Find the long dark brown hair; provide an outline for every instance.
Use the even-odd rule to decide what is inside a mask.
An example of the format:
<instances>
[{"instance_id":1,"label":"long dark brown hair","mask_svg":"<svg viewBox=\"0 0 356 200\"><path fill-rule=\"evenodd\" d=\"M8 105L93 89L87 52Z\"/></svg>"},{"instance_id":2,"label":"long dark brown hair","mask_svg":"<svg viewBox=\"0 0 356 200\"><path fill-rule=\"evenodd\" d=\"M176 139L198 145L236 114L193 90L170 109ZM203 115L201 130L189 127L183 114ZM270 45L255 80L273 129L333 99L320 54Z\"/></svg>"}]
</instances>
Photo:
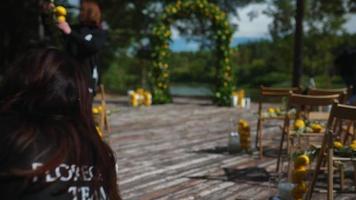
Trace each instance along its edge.
<instances>
[{"instance_id":1,"label":"long dark brown hair","mask_svg":"<svg viewBox=\"0 0 356 200\"><path fill-rule=\"evenodd\" d=\"M16 125L0 148L8 148L0 151L0 161L2 166L11 165L19 159L25 159L17 156L27 155L27 152L37 145L39 138L46 136L47 141L43 152L51 152L43 166L37 170L18 168L13 168L7 171L7 175L30 179L54 168L64 162L71 162L79 166L91 164L95 169L94 174L95 180L100 180L94 186L102 185L107 193L109 198L113 200L120 199L117 183L115 167L115 158L111 149L98 135L91 111L91 97L88 91L88 84L85 78L85 74L80 66L64 53L55 49L47 48L29 51L14 64L6 74L0 84L0 115L14 116L12 123Z\"/></svg>"}]
</instances>

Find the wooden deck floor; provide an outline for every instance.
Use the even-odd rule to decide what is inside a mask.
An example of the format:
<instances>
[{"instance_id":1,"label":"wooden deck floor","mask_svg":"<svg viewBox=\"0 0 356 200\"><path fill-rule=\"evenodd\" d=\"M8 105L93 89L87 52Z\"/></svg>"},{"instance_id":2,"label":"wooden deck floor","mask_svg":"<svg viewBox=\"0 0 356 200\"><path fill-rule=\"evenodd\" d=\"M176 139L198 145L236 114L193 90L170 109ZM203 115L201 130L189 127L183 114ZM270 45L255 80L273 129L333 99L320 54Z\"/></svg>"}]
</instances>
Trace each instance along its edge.
<instances>
[{"instance_id":1,"label":"wooden deck floor","mask_svg":"<svg viewBox=\"0 0 356 200\"><path fill-rule=\"evenodd\" d=\"M235 122L239 119L248 119L252 128L252 133L255 134L256 126L256 105L253 103L251 110L223 107L218 107L211 105L210 101L202 100L196 100L180 98L175 100L174 104L137 108L129 108L123 100L109 101L109 107L113 110L119 110L110 116L112 132L108 140L117 155L117 162L119 166L119 185L123 199L127 200L142 199L209 199L213 200L222 199L227 200L231 199L238 200L246 199L265 200L276 193L276 183L274 179L274 172L276 161L276 147L279 141L280 131L276 124L266 127L267 136L265 141L267 145L266 156L263 160L259 160L256 152L252 155L244 153L232 155L227 153L228 134L231 130L231 119ZM352 193L338 193L337 199L356 199L356 195ZM316 193L313 199L326 199L325 194Z\"/></svg>"}]
</instances>

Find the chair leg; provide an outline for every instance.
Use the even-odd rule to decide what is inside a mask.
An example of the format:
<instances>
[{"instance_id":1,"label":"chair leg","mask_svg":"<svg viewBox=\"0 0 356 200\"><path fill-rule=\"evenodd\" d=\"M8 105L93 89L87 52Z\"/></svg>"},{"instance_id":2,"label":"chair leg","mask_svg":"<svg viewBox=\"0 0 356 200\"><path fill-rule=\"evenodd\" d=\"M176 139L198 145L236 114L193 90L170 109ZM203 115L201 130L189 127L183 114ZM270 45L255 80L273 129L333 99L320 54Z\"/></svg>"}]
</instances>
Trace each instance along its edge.
<instances>
[{"instance_id":1,"label":"chair leg","mask_svg":"<svg viewBox=\"0 0 356 200\"><path fill-rule=\"evenodd\" d=\"M284 132L282 132L282 136L280 142L278 154L276 169L276 172L279 172L280 170L281 160L283 147L284 139L286 133Z\"/></svg>"},{"instance_id":2,"label":"chair leg","mask_svg":"<svg viewBox=\"0 0 356 200\"><path fill-rule=\"evenodd\" d=\"M356 188L356 162L353 162L353 166L354 170L353 171L353 175L354 177L353 176L354 180L354 184Z\"/></svg>"},{"instance_id":3,"label":"chair leg","mask_svg":"<svg viewBox=\"0 0 356 200\"><path fill-rule=\"evenodd\" d=\"M258 118L257 125L257 127L255 139L255 144L256 148L259 148L259 140L260 128L261 120L262 119Z\"/></svg>"},{"instance_id":4,"label":"chair leg","mask_svg":"<svg viewBox=\"0 0 356 200\"><path fill-rule=\"evenodd\" d=\"M344 183L345 177L344 170L344 166L341 162L340 167L340 190L343 191L344 189Z\"/></svg>"},{"instance_id":5,"label":"chair leg","mask_svg":"<svg viewBox=\"0 0 356 200\"><path fill-rule=\"evenodd\" d=\"M263 132L262 121L261 119L259 125L258 123L259 129L258 139L259 143L259 155L260 159L263 159L263 138L262 140Z\"/></svg>"},{"instance_id":6,"label":"chair leg","mask_svg":"<svg viewBox=\"0 0 356 200\"><path fill-rule=\"evenodd\" d=\"M331 148L333 147L329 148L328 153L328 195L327 199L329 200L333 200L333 148Z\"/></svg>"},{"instance_id":7,"label":"chair leg","mask_svg":"<svg viewBox=\"0 0 356 200\"><path fill-rule=\"evenodd\" d=\"M317 158L317 162L315 168L312 179L309 186L305 200L310 200L312 199L312 195L314 187L320 171L321 164L322 164L324 159L324 155L326 148L327 137L326 134L323 138L323 140L321 148L319 154Z\"/></svg>"},{"instance_id":8,"label":"chair leg","mask_svg":"<svg viewBox=\"0 0 356 200\"><path fill-rule=\"evenodd\" d=\"M287 174L288 181L291 181L292 169L292 160L291 156L294 151L293 146L294 148L294 138L292 137L288 137L287 135L287 141L288 139L287 146L287 154L288 158L287 169L288 169ZM298 137L297 139L299 139Z\"/></svg>"}]
</instances>

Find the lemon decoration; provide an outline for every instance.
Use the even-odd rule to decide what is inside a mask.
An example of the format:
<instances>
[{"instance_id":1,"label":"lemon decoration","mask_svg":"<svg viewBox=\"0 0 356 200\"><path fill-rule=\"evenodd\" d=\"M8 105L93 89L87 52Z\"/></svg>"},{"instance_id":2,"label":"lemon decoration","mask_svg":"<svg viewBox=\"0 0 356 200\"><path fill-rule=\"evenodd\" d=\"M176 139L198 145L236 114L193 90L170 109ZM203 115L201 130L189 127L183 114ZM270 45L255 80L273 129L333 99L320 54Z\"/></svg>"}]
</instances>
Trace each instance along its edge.
<instances>
[{"instance_id":1,"label":"lemon decoration","mask_svg":"<svg viewBox=\"0 0 356 200\"><path fill-rule=\"evenodd\" d=\"M306 179L308 171L306 167L302 166L303 167L300 167L294 170L294 173L292 175L292 182L295 183L300 183Z\"/></svg>"},{"instance_id":2,"label":"lemon decoration","mask_svg":"<svg viewBox=\"0 0 356 200\"><path fill-rule=\"evenodd\" d=\"M246 120L240 119L238 125L238 132L240 135L240 142L241 148L247 151L250 149L251 141L250 127L248 122Z\"/></svg>"},{"instance_id":3,"label":"lemon decoration","mask_svg":"<svg viewBox=\"0 0 356 200\"><path fill-rule=\"evenodd\" d=\"M92 113L94 114L98 114L99 113L99 109L95 107L93 108L92 109Z\"/></svg>"},{"instance_id":4,"label":"lemon decoration","mask_svg":"<svg viewBox=\"0 0 356 200\"><path fill-rule=\"evenodd\" d=\"M338 149L339 149L343 148L343 144L339 141L334 141L334 143L333 143L335 148Z\"/></svg>"},{"instance_id":5,"label":"lemon decoration","mask_svg":"<svg viewBox=\"0 0 356 200\"><path fill-rule=\"evenodd\" d=\"M307 192L307 184L304 182L302 182L298 184L294 187L292 192L293 194L294 199L302 199L304 193Z\"/></svg>"},{"instance_id":6,"label":"lemon decoration","mask_svg":"<svg viewBox=\"0 0 356 200\"><path fill-rule=\"evenodd\" d=\"M67 11L65 7L61 6L57 6L54 11L57 16L66 16L67 15Z\"/></svg>"},{"instance_id":7,"label":"lemon decoration","mask_svg":"<svg viewBox=\"0 0 356 200\"><path fill-rule=\"evenodd\" d=\"M297 119L294 124L295 129L301 129L305 128L305 122L301 119Z\"/></svg>"},{"instance_id":8,"label":"lemon decoration","mask_svg":"<svg viewBox=\"0 0 356 200\"><path fill-rule=\"evenodd\" d=\"M273 108L268 108L268 112L271 113L275 113L275 109Z\"/></svg>"},{"instance_id":9,"label":"lemon decoration","mask_svg":"<svg viewBox=\"0 0 356 200\"><path fill-rule=\"evenodd\" d=\"M139 88L134 91L130 91L129 93L130 103L131 106L136 107L141 105L150 106L152 103L152 94L148 91L142 88Z\"/></svg>"},{"instance_id":10,"label":"lemon decoration","mask_svg":"<svg viewBox=\"0 0 356 200\"><path fill-rule=\"evenodd\" d=\"M352 143L350 146L350 148L354 151L356 151L356 143Z\"/></svg>"},{"instance_id":11,"label":"lemon decoration","mask_svg":"<svg viewBox=\"0 0 356 200\"><path fill-rule=\"evenodd\" d=\"M62 23L66 21L66 20L65 16L58 16L57 18L57 22L60 23Z\"/></svg>"},{"instance_id":12,"label":"lemon decoration","mask_svg":"<svg viewBox=\"0 0 356 200\"><path fill-rule=\"evenodd\" d=\"M298 167L309 165L310 161L309 157L305 154L298 156L297 159L296 158L294 162L295 168L300 168Z\"/></svg>"},{"instance_id":13,"label":"lemon decoration","mask_svg":"<svg viewBox=\"0 0 356 200\"><path fill-rule=\"evenodd\" d=\"M314 133L320 133L322 129L322 126L319 124L312 124L311 127Z\"/></svg>"},{"instance_id":14,"label":"lemon decoration","mask_svg":"<svg viewBox=\"0 0 356 200\"><path fill-rule=\"evenodd\" d=\"M245 129L249 127L249 125L247 121L242 119L240 121L239 119L239 124L240 128Z\"/></svg>"},{"instance_id":15,"label":"lemon decoration","mask_svg":"<svg viewBox=\"0 0 356 200\"><path fill-rule=\"evenodd\" d=\"M305 182L306 178L307 180L308 168L309 163L310 165L310 160L307 154L301 154L303 155L299 155L294 161L294 169L292 173L292 181L295 185L292 192L294 199L300 199L304 196L303 195L307 190L307 186Z\"/></svg>"}]
</instances>

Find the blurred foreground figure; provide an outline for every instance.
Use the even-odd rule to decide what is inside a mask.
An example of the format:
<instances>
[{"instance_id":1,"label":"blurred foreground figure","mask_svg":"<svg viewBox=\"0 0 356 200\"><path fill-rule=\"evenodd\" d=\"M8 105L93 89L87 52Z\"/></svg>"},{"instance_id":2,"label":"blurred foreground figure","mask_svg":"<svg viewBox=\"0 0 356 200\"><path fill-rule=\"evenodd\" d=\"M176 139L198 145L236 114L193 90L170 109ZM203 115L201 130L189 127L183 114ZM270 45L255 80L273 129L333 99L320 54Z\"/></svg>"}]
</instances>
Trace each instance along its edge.
<instances>
[{"instance_id":1,"label":"blurred foreground figure","mask_svg":"<svg viewBox=\"0 0 356 200\"><path fill-rule=\"evenodd\" d=\"M41 49L39 50L32 50L19 59L10 69L2 81L0 89L0 189L1 199L9 199L14 200L19 199L30 200L44 199L49 200L53 199L60 200L75 199L79 200L90 199L113 200L120 199L118 190L115 166L115 157L110 147L101 140L96 130L91 112L91 105L87 82L83 75L82 69L73 61L60 51L53 49Z\"/></svg>"}]
</instances>

